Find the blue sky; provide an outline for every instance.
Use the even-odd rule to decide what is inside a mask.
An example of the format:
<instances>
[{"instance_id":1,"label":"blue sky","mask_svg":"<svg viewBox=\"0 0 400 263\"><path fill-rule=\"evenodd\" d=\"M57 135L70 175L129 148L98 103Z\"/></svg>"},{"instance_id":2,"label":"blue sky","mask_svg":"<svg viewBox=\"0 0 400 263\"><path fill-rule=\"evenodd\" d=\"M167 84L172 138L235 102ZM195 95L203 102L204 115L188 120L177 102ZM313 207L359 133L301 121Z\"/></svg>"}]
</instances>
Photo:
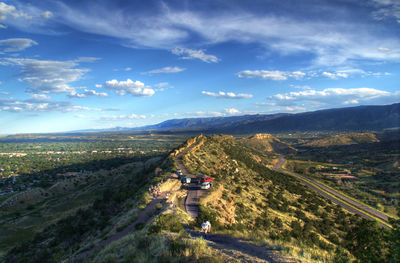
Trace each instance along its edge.
<instances>
[{"instance_id":1,"label":"blue sky","mask_svg":"<svg viewBox=\"0 0 400 263\"><path fill-rule=\"evenodd\" d=\"M0 134L39 132L56 132L91 128L132 127L156 123L174 118L223 116L285 112L294 113L321 109L362 105L380 105L400 102L400 2L396 0L286 1L224 1L186 1L182 0L170 1L70 1L45 0L37 1L0 1Z\"/></svg>"}]
</instances>

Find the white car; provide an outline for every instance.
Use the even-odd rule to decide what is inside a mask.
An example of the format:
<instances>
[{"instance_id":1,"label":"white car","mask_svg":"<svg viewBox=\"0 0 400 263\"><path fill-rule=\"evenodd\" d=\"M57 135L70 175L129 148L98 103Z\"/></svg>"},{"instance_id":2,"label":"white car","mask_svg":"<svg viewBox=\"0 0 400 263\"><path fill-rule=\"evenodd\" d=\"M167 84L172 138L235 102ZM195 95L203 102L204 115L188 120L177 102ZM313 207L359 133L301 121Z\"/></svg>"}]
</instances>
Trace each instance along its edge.
<instances>
[{"instance_id":1,"label":"white car","mask_svg":"<svg viewBox=\"0 0 400 263\"><path fill-rule=\"evenodd\" d=\"M205 182L201 184L201 189L205 189L204 190L208 189L213 185L209 182Z\"/></svg>"}]
</instances>

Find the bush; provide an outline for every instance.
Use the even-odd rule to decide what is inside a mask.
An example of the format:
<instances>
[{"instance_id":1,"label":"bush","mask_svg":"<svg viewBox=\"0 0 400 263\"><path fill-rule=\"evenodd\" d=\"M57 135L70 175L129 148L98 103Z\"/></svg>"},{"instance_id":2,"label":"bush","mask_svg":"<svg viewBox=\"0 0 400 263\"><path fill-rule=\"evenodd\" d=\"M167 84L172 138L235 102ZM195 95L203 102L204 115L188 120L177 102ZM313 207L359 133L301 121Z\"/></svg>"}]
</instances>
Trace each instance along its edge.
<instances>
[{"instance_id":1,"label":"bush","mask_svg":"<svg viewBox=\"0 0 400 263\"><path fill-rule=\"evenodd\" d=\"M274 225L279 228L282 228L283 227L283 223L281 219L277 217L277 218L274 219Z\"/></svg>"},{"instance_id":2,"label":"bush","mask_svg":"<svg viewBox=\"0 0 400 263\"><path fill-rule=\"evenodd\" d=\"M135 226L135 229L138 230L140 230L144 228L145 224L140 222L141 223L137 223Z\"/></svg>"},{"instance_id":3,"label":"bush","mask_svg":"<svg viewBox=\"0 0 400 263\"><path fill-rule=\"evenodd\" d=\"M242 191L242 187L238 186L235 190L236 195L237 194L240 194Z\"/></svg>"},{"instance_id":4,"label":"bush","mask_svg":"<svg viewBox=\"0 0 400 263\"><path fill-rule=\"evenodd\" d=\"M160 215L156 220L155 224L150 227L148 231L149 234L155 233L159 233L163 230L169 231L172 232L179 233L184 231L183 227L178 216L171 214L163 214L165 215Z\"/></svg>"}]
</instances>

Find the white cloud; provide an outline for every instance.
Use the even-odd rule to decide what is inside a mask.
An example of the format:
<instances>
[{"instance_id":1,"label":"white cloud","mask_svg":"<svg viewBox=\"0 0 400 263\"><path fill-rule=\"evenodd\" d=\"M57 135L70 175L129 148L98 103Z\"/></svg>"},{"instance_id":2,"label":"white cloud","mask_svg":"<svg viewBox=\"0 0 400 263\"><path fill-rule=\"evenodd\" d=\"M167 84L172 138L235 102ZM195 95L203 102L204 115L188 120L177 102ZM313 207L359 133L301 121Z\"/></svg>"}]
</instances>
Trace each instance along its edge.
<instances>
[{"instance_id":1,"label":"white cloud","mask_svg":"<svg viewBox=\"0 0 400 263\"><path fill-rule=\"evenodd\" d=\"M253 97L253 95L251 94L236 94L232 92L226 92L220 91L217 93L210 92L204 91L202 91L202 94L205 95L214 97L219 98L237 99L248 99Z\"/></svg>"},{"instance_id":2,"label":"white cloud","mask_svg":"<svg viewBox=\"0 0 400 263\"><path fill-rule=\"evenodd\" d=\"M133 114L134 113L127 115L118 115L102 116L98 119L101 121L110 121L127 120L133 120L146 119L149 117L145 115L141 115Z\"/></svg>"},{"instance_id":3,"label":"white cloud","mask_svg":"<svg viewBox=\"0 0 400 263\"><path fill-rule=\"evenodd\" d=\"M220 61L216 56L208 54L205 54L204 50L197 50L185 48L178 47L171 50L172 53L181 57L181 59L199 59L203 61L204 62L208 63L213 62L211 63L216 63Z\"/></svg>"},{"instance_id":4,"label":"white cloud","mask_svg":"<svg viewBox=\"0 0 400 263\"><path fill-rule=\"evenodd\" d=\"M69 86L69 83L80 80L84 74L90 70L77 67L79 63L72 61L65 61L43 60L32 59L8 58L0 61L0 65L9 66L9 65L21 67L21 73L20 71L21 80L29 84L29 91L36 93L72 93L76 92L74 87Z\"/></svg>"},{"instance_id":5,"label":"white cloud","mask_svg":"<svg viewBox=\"0 0 400 263\"><path fill-rule=\"evenodd\" d=\"M237 114L239 114L242 113L238 110L234 108L227 108L229 109L225 109L225 112L228 114L232 115Z\"/></svg>"},{"instance_id":6,"label":"white cloud","mask_svg":"<svg viewBox=\"0 0 400 263\"><path fill-rule=\"evenodd\" d=\"M77 93L76 91L72 92L68 95L68 97L73 98L85 98L89 96L107 97L108 97L108 94L104 92L100 92L100 93L94 90L92 90L84 89L84 92L82 93Z\"/></svg>"},{"instance_id":7,"label":"white cloud","mask_svg":"<svg viewBox=\"0 0 400 263\"><path fill-rule=\"evenodd\" d=\"M390 49L385 47L379 47L378 50L384 52L390 52Z\"/></svg>"},{"instance_id":8,"label":"white cloud","mask_svg":"<svg viewBox=\"0 0 400 263\"><path fill-rule=\"evenodd\" d=\"M64 112L87 111L100 111L103 109L96 108L92 108L84 106L75 105L69 102L59 101L60 102L54 101L48 101L35 98L25 100L18 100L6 99L4 100L0 99L0 111L17 112Z\"/></svg>"},{"instance_id":9,"label":"white cloud","mask_svg":"<svg viewBox=\"0 0 400 263\"><path fill-rule=\"evenodd\" d=\"M324 72L323 71L322 76L324 76L331 79L336 79L334 80L341 78L347 78L350 76L346 73L342 72L333 73L329 72Z\"/></svg>"},{"instance_id":10,"label":"white cloud","mask_svg":"<svg viewBox=\"0 0 400 263\"><path fill-rule=\"evenodd\" d=\"M312 88L310 86L306 85L300 86L302 85L289 85L292 87L296 89L306 90L310 90Z\"/></svg>"},{"instance_id":11,"label":"white cloud","mask_svg":"<svg viewBox=\"0 0 400 263\"><path fill-rule=\"evenodd\" d=\"M295 106L286 106L283 108L287 111L294 112L306 111L306 108L305 107Z\"/></svg>"},{"instance_id":12,"label":"white cloud","mask_svg":"<svg viewBox=\"0 0 400 263\"><path fill-rule=\"evenodd\" d=\"M90 90L86 89L85 88L84 93L87 96L91 96L106 97L108 96L108 94L104 92L98 92L94 90Z\"/></svg>"},{"instance_id":13,"label":"white cloud","mask_svg":"<svg viewBox=\"0 0 400 263\"><path fill-rule=\"evenodd\" d=\"M49 100L50 98L50 97L44 94L33 94L31 95L32 99L39 101Z\"/></svg>"},{"instance_id":14,"label":"white cloud","mask_svg":"<svg viewBox=\"0 0 400 263\"><path fill-rule=\"evenodd\" d=\"M11 5L7 5L6 3L2 2L0 2L0 21L2 21L6 20L8 16L11 16L15 18L22 17L26 19L31 19L32 17L25 13L19 10L17 10L15 6Z\"/></svg>"},{"instance_id":15,"label":"white cloud","mask_svg":"<svg viewBox=\"0 0 400 263\"><path fill-rule=\"evenodd\" d=\"M46 11L44 12L40 15L44 18L48 19L52 17L53 17L53 13L49 11Z\"/></svg>"},{"instance_id":16,"label":"white cloud","mask_svg":"<svg viewBox=\"0 0 400 263\"><path fill-rule=\"evenodd\" d=\"M6 25L0 24L0 29L6 29L8 27Z\"/></svg>"},{"instance_id":17,"label":"white cloud","mask_svg":"<svg viewBox=\"0 0 400 263\"><path fill-rule=\"evenodd\" d=\"M102 88L104 86L101 84L95 84L95 87L98 88Z\"/></svg>"},{"instance_id":18,"label":"white cloud","mask_svg":"<svg viewBox=\"0 0 400 263\"><path fill-rule=\"evenodd\" d=\"M395 19L399 24L400 22L400 2L397 0L372 0L372 1L378 8L378 10L374 11L372 14L373 18L377 20L391 19Z\"/></svg>"},{"instance_id":19,"label":"white cloud","mask_svg":"<svg viewBox=\"0 0 400 263\"><path fill-rule=\"evenodd\" d=\"M127 81L120 81L113 79L114 80L107 81L105 82L104 87L114 90L120 95L125 95L128 93L133 96L140 96L145 97L152 96L155 92L152 88L139 81L133 81L130 79L125 80Z\"/></svg>"},{"instance_id":20,"label":"white cloud","mask_svg":"<svg viewBox=\"0 0 400 263\"><path fill-rule=\"evenodd\" d=\"M237 72L237 76L240 78L257 78L275 80L287 80L288 78L301 79L305 77L306 73L299 71L290 72L284 71L277 71L257 70L245 70L238 73Z\"/></svg>"},{"instance_id":21,"label":"white cloud","mask_svg":"<svg viewBox=\"0 0 400 263\"><path fill-rule=\"evenodd\" d=\"M68 97L73 98L85 98L89 96L106 97L108 97L108 94L104 92L98 92L94 90L91 90L85 89L83 93L78 93L75 91L71 92L69 95L68 93Z\"/></svg>"},{"instance_id":22,"label":"white cloud","mask_svg":"<svg viewBox=\"0 0 400 263\"><path fill-rule=\"evenodd\" d=\"M15 3L15 5L9 5L3 2L0 2L0 21L5 24L5 28L9 25L20 30L31 33L35 32L39 32L47 34L54 33L54 23L50 25L46 23L54 14L50 11L41 9L37 7L37 2L27 4L25 1L10 1ZM51 29L45 28L48 25L49 25Z\"/></svg>"},{"instance_id":23,"label":"white cloud","mask_svg":"<svg viewBox=\"0 0 400 263\"><path fill-rule=\"evenodd\" d=\"M353 88L349 89L337 88L329 88L319 91L314 89L295 92L291 92L283 94L278 94L268 97L268 100L276 106L287 106L292 107L302 105L308 105L329 106L331 107L341 105L376 102L385 103L389 103L394 102L399 99L400 95L385 91L371 88Z\"/></svg>"},{"instance_id":24,"label":"white cloud","mask_svg":"<svg viewBox=\"0 0 400 263\"><path fill-rule=\"evenodd\" d=\"M349 104L357 104L360 102L356 99L351 99L349 100L345 101L342 103L346 105Z\"/></svg>"},{"instance_id":25,"label":"white cloud","mask_svg":"<svg viewBox=\"0 0 400 263\"><path fill-rule=\"evenodd\" d=\"M168 73L176 73L181 72L185 70L185 68L176 67L176 66L174 67L166 67L158 69L151 70L147 72L142 73L145 74L151 74Z\"/></svg>"},{"instance_id":26,"label":"white cloud","mask_svg":"<svg viewBox=\"0 0 400 263\"><path fill-rule=\"evenodd\" d=\"M186 113L184 114L188 116L205 117L221 117L227 115L224 113L213 111L196 111L198 112L192 112Z\"/></svg>"},{"instance_id":27,"label":"white cloud","mask_svg":"<svg viewBox=\"0 0 400 263\"><path fill-rule=\"evenodd\" d=\"M377 72L365 71L361 69L357 68L345 68L343 69L339 69L335 72L323 72L322 71L321 76L336 80L342 78L348 78L353 76L356 75L364 77L371 76L376 77L387 76L391 75L390 73L386 72ZM314 76L314 77L318 76L318 74Z\"/></svg>"},{"instance_id":28,"label":"white cloud","mask_svg":"<svg viewBox=\"0 0 400 263\"><path fill-rule=\"evenodd\" d=\"M127 71L131 71L133 69L129 67L127 67L123 70Z\"/></svg>"},{"instance_id":29,"label":"white cloud","mask_svg":"<svg viewBox=\"0 0 400 263\"><path fill-rule=\"evenodd\" d=\"M78 93L78 92L74 90L73 92L72 90L70 94L68 94L69 99L70 98L86 98L86 95L81 93Z\"/></svg>"},{"instance_id":30,"label":"white cloud","mask_svg":"<svg viewBox=\"0 0 400 263\"><path fill-rule=\"evenodd\" d=\"M82 62L94 62L102 59L98 57L79 57L73 61L78 63Z\"/></svg>"},{"instance_id":31,"label":"white cloud","mask_svg":"<svg viewBox=\"0 0 400 263\"><path fill-rule=\"evenodd\" d=\"M21 51L25 49L34 45L37 45L38 43L31 39L23 38L9 38L11 39L0 40L0 48L1 46L5 47L3 50L3 52L16 52Z\"/></svg>"}]
</instances>

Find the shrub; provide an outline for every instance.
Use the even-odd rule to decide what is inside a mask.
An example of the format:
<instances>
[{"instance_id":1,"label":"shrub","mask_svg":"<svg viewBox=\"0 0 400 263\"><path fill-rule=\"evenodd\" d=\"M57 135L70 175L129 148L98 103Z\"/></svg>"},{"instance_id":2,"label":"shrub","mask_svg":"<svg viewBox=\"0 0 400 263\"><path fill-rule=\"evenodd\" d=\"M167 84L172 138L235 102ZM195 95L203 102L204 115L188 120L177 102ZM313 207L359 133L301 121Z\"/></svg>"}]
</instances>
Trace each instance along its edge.
<instances>
[{"instance_id":1,"label":"shrub","mask_svg":"<svg viewBox=\"0 0 400 263\"><path fill-rule=\"evenodd\" d=\"M279 228L282 228L283 226L282 220L281 219L277 217L277 218L274 219L274 225Z\"/></svg>"},{"instance_id":2,"label":"shrub","mask_svg":"<svg viewBox=\"0 0 400 263\"><path fill-rule=\"evenodd\" d=\"M159 233L163 230L179 233L184 231L182 224L180 222L179 224L180 220L177 215L169 214L163 214L165 215L160 215L156 220L155 224L150 227L148 231L149 234L154 233Z\"/></svg>"}]
</instances>

